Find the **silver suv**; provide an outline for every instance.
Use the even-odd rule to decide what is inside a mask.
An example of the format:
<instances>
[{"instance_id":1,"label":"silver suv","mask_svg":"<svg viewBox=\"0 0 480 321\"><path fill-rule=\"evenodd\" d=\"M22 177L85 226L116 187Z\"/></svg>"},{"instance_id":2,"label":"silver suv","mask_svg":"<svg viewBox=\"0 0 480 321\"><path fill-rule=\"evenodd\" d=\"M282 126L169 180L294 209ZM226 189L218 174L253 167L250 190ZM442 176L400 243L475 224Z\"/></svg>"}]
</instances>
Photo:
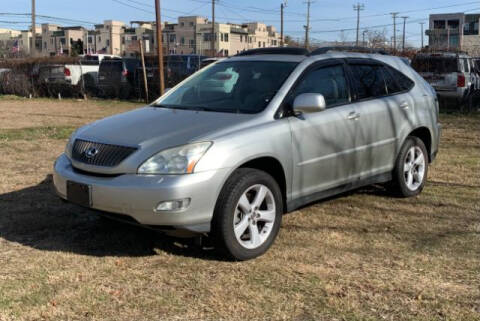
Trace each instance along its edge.
<instances>
[{"instance_id":1,"label":"silver suv","mask_svg":"<svg viewBox=\"0 0 480 321\"><path fill-rule=\"evenodd\" d=\"M480 88L480 78L476 67L472 58L466 54L449 52L440 52L436 53L420 53L413 59L412 64L413 68L428 82L434 87L438 95L441 100L454 100L460 106L472 104L471 98L473 93ZM469 110L472 107L468 106Z\"/></svg>"},{"instance_id":2,"label":"silver suv","mask_svg":"<svg viewBox=\"0 0 480 321\"><path fill-rule=\"evenodd\" d=\"M161 230L176 230L210 234L216 242L216 246L233 259L244 260L261 255L271 246L279 231L283 214L326 197L372 183L387 183L397 195L407 197L420 194L426 181L428 165L436 157L441 127L438 122L438 105L435 92L419 75L399 58L385 55L332 52L318 54L300 49L278 48L251 51L210 65L185 80L149 106L103 119L78 129L70 138L64 154L57 159L54 166L54 184L60 197L74 203L144 225L155 226Z\"/></svg>"}]
</instances>

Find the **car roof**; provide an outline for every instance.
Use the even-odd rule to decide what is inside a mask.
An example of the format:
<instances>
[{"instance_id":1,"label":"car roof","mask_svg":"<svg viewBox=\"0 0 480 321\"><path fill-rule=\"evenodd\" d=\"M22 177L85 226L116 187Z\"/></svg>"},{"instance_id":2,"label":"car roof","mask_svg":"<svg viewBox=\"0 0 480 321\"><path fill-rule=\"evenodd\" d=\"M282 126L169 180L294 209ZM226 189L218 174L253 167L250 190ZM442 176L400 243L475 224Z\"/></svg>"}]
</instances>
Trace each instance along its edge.
<instances>
[{"instance_id":1,"label":"car roof","mask_svg":"<svg viewBox=\"0 0 480 321\"><path fill-rule=\"evenodd\" d=\"M330 52L320 54L310 55L299 55L277 54L260 54L256 55L234 56L227 59L224 61L281 61L290 62L317 61L329 59L360 58L381 60L382 61L389 60L389 58L400 59L399 57L381 54L362 53L352 52L332 51L328 51Z\"/></svg>"}]
</instances>

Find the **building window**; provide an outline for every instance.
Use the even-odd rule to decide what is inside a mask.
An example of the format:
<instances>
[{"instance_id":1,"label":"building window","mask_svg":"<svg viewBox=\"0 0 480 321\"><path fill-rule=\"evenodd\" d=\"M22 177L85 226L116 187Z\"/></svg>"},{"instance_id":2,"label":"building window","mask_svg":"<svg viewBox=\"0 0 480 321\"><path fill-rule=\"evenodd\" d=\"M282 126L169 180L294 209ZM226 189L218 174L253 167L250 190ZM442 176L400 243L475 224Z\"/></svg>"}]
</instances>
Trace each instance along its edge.
<instances>
[{"instance_id":1,"label":"building window","mask_svg":"<svg viewBox=\"0 0 480 321\"><path fill-rule=\"evenodd\" d=\"M131 39L133 41L137 41L138 37L137 39L137 36L132 36Z\"/></svg>"},{"instance_id":2,"label":"building window","mask_svg":"<svg viewBox=\"0 0 480 321\"><path fill-rule=\"evenodd\" d=\"M228 33L225 33L224 36L224 41L227 42L229 41L229 39L228 35L229 37Z\"/></svg>"},{"instance_id":3,"label":"building window","mask_svg":"<svg viewBox=\"0 0 480 321\"><path fill-rule=\"evenodd\" d=\"M445 29L446 25L445 20L434 20L434 29Z\"/></svg>"},{"instance_id":4,"label":"building window","mask_svg":"<svg viewBox=\"0 0 480 321\"><path fill-rule=\"evenodd\" d=\"M192 39L190 40L189 41L189 47L192 48L194 47L194 40Z\"/></svg>"},{"instance_id":5,"label":"building window","mask_svg":"<svg viewBox=\"0 0 480 321\"><path fill-rule=\"evenodd\" d=\"M267 46L266 45L264 41L263 43L263 47Z\"/></svg>"},{"instance_id":6,"label":"building window","mask_svg":"<svg viewBox=\"0 0 480 321\"><path fill-rule=\"evenodd\" d=\"M259 40L258 45L258 47L261 47L261 42Z\"/></svg>"},{"instance_id":7,"label":"building window","mask_svg":"<svg viewBox=\"0 0 480 321\"><path fill-rule=\"evenodd\" d=\"M65 38L60 38L60 43L63 45L65 45L66 41L65 42Z\"/></svg>"},{"instance_id":8,"label":"building window","mask_svg":"<svg viewBox=\"0 0 480 321\"><path fill-rule=\"evenodd\" d=\"M464 35L478 35L479 33L479 23L480 15L466 15L465 18L464 31Z\"/></svg>"},{"instance_id":9,"label":"building window","mask_svg":"<svg viewBox=\"0 0 480 321\"><path fill-rule=\"evenodd\" d=\"M180 25L182 27L186 26L185 25L184 22L181 22Z\"/></svg>"},{"instance_id":10,"label":"building window","mask_svg":"<svg viewBox=\"0 0 480 321\"><path fill-rule=\"evenodd\" d=\"M240 35L240 42L243 42L243 35Z\"/></svg>"},{"instance_id":11,"label":"building window","mask_svg":"<svg viewBox=\"0 0 480 321\"><path fill-rule=\"evenodd\" d=\"M88 37L88 43L91 44L92 44L93 40L92 37Z\"/></svg>"},{"instance_id":12,"label":"building window","mask_svg":"<svg viewBox=\"0 0 480 321\"><path fill-rule=\"evenodd\" d=\"M194 22L190 22L189 24L192 28L194 26Z\"/></svg>"},{"instance_id":13,"label":"building window","mask_svg":"<svg viewBox=\"0 0 480 321\"><path fill-rule=\"evenodd\" d=\"M101 36L99 36L98 39L99 42L101 42Z\"/></svg>"},{"instance_id":14,"label":"building window","mask_svg":"<svg viewBox=\"0 0 480 321\"><path fill-rule=\"evenodd\" d=\"M125 42L125 37L122 37L122 43L124 46Z\"/></svg>"},{"instance_id":15,"label":"building window","mask_svg":"<svg viewBox=\"0 0 480 321\"><path fill-rule=\"evenodd\" d=\"M174 34L170 34L169 37L169 42L172 43L176 42L176 35Z\"/></svg>"},{"instance_id":16,"label":"building window","mask_svg":"<svg viewBox=\"0 0 480 321\"><path fill-rule=\"evenodd\" d=\"M181 41L180 41L183 46L185 43L185 38L183 37L181 37Z\"/></svg>"},{"instance_id":17,"label":"building window","mask_svg":"<svg viewBox=\"0 0 480 321\"><path fill-rule=\"evenodd\" d=\"M109 46L110 46L110 41L108 38L106 41L106 45Z\"/></svg>"}]
</instances>

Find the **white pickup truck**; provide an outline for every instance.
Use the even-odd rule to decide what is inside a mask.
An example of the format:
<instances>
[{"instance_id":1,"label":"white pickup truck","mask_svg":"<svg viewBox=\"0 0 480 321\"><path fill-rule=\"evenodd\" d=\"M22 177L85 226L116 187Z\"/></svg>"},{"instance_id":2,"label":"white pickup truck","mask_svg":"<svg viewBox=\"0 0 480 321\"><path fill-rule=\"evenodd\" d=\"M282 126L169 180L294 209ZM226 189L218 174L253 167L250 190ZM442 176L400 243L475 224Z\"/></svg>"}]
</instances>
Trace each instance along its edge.
<instances>
[{"instance_id":1,"label":"white pickup truck","mask_svg":"<svg viewBox=\"0 0 480 321\"><path fill-rule=\"evenodd\" d=\"M81 55L78 64L64 64L47 65L39 67L39 81L47 85L57 86L61 87L66 86L71 87L84 88L87 90L94 90L98 83L98 73L100 64L103 59L107 57L119 57L114 55L98 54L91 55Z\"/></svg>"}]
</instances>

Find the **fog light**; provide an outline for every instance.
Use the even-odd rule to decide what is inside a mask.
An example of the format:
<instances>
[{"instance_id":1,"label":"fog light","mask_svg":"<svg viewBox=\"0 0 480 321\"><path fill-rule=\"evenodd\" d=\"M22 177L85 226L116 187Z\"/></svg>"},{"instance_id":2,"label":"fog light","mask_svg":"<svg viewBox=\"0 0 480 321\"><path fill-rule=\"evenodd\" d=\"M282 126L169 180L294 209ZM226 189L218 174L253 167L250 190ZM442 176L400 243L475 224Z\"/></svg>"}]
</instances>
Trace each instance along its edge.
<instances>
[{"instance_id":1,"label":"fog light","mask_svg":"<svg viewBox=\"0 0 480 321\"><path fill-rule=\"evenodd\" d=\"M167 201L160 202L155 209L155 212L174 211L181 211L187 209L190 204L191 199L190 198L187 198L183 199Z\"/></svg>"}]
</instances>

